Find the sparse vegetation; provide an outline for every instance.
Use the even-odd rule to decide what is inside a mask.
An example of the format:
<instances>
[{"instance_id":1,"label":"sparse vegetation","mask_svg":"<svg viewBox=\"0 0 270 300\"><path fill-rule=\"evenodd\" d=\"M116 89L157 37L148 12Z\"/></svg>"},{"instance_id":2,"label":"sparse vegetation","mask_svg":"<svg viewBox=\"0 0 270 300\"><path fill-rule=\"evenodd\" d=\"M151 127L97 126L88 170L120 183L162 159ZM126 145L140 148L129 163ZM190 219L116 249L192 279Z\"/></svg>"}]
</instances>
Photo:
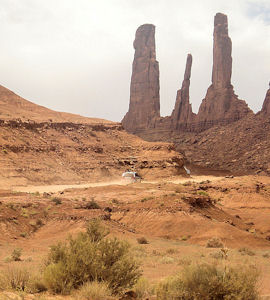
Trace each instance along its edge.
<instances>
[{"instance_id":1,"label":"sparse vegetation","mask_svg":"<svg viewBox=\"0 0 270 300\"><path fill-rule=\"evenodd\" d=\"M133 286L141 274L138 265L131 256L129 251L130 247L128 243L117 239L104 238L107 234L107 230L100 225L99 221L94 220L88 224L86 233L81 233L75 238L70 237L67 243L60 243L52 247L48 256L44 273L45 282L48 289L55 293L68 294L73 288L77 289L85 283L89 281L103 281L107 283L112 292L116 293Z\"/></svg>"},{"instance_id":2,"label":"sparse vegetation","mask_svg":"<svg viewBox=\"0 0 270 300\"><path fill-rule=\"evenodd\" d=\"M54 197L54 199L53 197L51 201L56 205L58 205L62 204L62 200L60 198L56 197Z\"/></svg>"},{"instance_id":3,"label":"sparse vegetation","mask_svg":"<svg viewBox=\"0 0 270 300\"><path fill-rule=\"evenodd\" d=\"M151 289L149 281L146 278L142 277L137 281L137 282L135 286L134 285L134 290L137 296L137 298L141 299L145 299L145 298L150 296L153 292L153 290Z\"/></svg>"},{"instance_id":4,"label":"sparse vegetation","mask_svg":"<svg viewBox=\"0 0 270 300\"><path fill-rule=\"evenodd\" d=\"M243 247L238 250L241 254L242 255L254 256L255 254L255 252L250 249L246 247Z\"/></svg>"},{"instance_id":5,"label":"sparse vegetation","mask_svg":"<svg viewBox=\"0 0 270 300\"><path fill-rule=\"evenodd\" d=\"M202 190L200 190L196 192L198 193L196 194L203 196L207 196L208 198L209 194L208 193Z\"/></svg>"},{"instance_id":6,"label":"sparse vegetation","mask_svg":"<svg viewBox=\"0 0 270 300\"><path fill-rule=\"evenodd\" d=\"M170 248L166 250L166 253L169 254L177 254L179 251L178 250L173 248Z\"/></svg>"},{"instance_id":7,"label":"sparse vegetation","mask_svg":"<svg viewBox=\"0 0 270 300\"><path fill-rule=\"evenodd\" d=\"M10 266L9 266L2 270L0 277L0 287L3 289L10 289L18 291L25 291L30 279L30 274L25 268Z\"/></svg>"},{"instance_id":8,"label":"sparse vegetation","mask_svg":"<svg viewBox=\"0 0 270 300\"><path fill-rule=\"evenodd\" d=\"M144 237L139 237L141 238L137 238L137 242L140 244L149 244L148 240Z\"/></svg>"},{"instance_id":9,"label":"sparse vegetation","mask_svg":"<svg viewBox=\"0 0 270 300\"><path fill-rule=\"evenodd\" d=\"M219 238L215 237L212 238L207 241L206 247L209 248L223 248L224 246L222 242L221 242Z\"/></svg>"},{"instance_id":10,"label":"sparse vegetation","mask_svg":"<svg viewBox=\"0 0 270 300\"><path fill-rule=\"evenodd\" d=\"M18 248L14 249L11 255L11 259L14 261L21 261L22 250L21 248Z\"/></svg>"},{"instance_id":11,"label":"sparse vegetation","mask_svg":"<svg viewBox=\"0 0 270 300\"><path fill-rule=\"evenodd\" d=\"M97 202L95 201L93 200L95 199L90 199L92 200L83 205L83 208L88 209L99 209L101 208Z\"/></svg>"},{"instance_id":12,"label":"sparse vegetation","mask_svg":"<svg viewBox=\"0 0 270 300\"><path fill-rule=\"evenodd\" d=\"M161 263L164 264L173 264L175 262L174 258L168 256L164 256L163 258L162 256Z\"/></svg>"},{"instance_id":13,"label":"sparse vegetation","mask_svg":"<svg viewBox=\"0 0 270 300\"><path fill-rule=\"evenodd\" d=\"M186 241L192 236L190 235L183 235L181 238L182 241Z\"/></svg>"},{"instance_id":14,"label":"sparse vegetation","mask_svg":"<svg viewBox=\"0 0 270 300\"><path fill-rule=\"evenodd\" d=\"M82 285L76 294L76 299L95 300L107 300L112 294L112 293L107 283L103 282L93 281L91 282L87 282Z\"/></svg>"},{"instance_id":15,"label":"sparse vegetation","mask_svg":"<svg viewBox=\"0 0 270 300\"><path fill-rule=\"evenodd\" d=\"M160 284L157 289L157 299L162 300L166 300L183 299L187 300L206 299L228 299L251 300L259 299L257 289L258 271L253 268L236 268L228 267L224 268L213 265L202 264L202 265L191 266L187 267L177 276L169 278Z\"/></svg>"}]
</instances>

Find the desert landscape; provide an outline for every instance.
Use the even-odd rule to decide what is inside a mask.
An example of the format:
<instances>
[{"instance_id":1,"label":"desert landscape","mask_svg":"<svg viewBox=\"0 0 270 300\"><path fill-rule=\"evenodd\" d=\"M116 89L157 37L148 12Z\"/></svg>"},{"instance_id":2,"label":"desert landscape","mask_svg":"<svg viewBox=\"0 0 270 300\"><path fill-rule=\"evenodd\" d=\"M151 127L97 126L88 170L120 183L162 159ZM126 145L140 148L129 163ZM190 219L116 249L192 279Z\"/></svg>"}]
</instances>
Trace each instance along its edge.
<instances>
[{"instance_id":1,"label":"desert landscape","mask_svg":"<svg viewBox=\"0 0 270 300\"><path fill-rule=\"evenodd\" d=\"M182 87L177 92L175 106L170 116L160 116L159 65L156 59L155 25L145 23L137 29L133 46L135 50L131 76L129 109L121 122L108 121L102 118L91 118L70 113L58 112L26 100L4 86L0 86L0 300L100 299L197 300L234 299L245 300L270 299L270 114L270 90L268 90L261 111L254 113L245 101L238 98L231 83L232 67L232 44L228 30L228 16L218 12L214 18L212 81L196 115L192 110L189 93L193 57L188 53ZM123 177L124 172L137 172L139 179Z\"/></svg>"}]
</instances>

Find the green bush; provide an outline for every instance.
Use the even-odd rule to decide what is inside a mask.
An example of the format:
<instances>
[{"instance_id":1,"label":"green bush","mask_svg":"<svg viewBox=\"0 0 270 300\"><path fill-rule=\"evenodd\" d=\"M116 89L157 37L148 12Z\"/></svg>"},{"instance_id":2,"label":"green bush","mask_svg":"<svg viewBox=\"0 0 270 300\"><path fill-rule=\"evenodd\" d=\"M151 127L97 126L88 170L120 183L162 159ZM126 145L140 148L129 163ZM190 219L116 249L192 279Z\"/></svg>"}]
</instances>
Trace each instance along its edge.
<instances>
[{"instance_id":1,"label":"green bush","mask_svg":"<svg viewBox=\"0 0 270 300\"><path fill-rule=\"evenodd\" d=\"M256 269L250 267L246 268L237 267L235 268L230 267L224 268L220 268L215 265L209 265L204 264L200 265L186 267L179 276L169 278L158 286L157 291L157 299L162 300L197 300L201 299L208 300L217 300L222 299L227 300L254 300L259 299L258 293L256 285L257 285L258 273Z\"/></svg>"},{"instance_id":2,"label":"green bush","mask_svg":"<svg viewBox=\"0 0 270 300\"><path fill-rule=\"evenodd\" d=\"M78 300L80 299L91 300L107 300L111 295L112 294L107 284L103 282L94 281L92 282L88 282L86 283L81 287L76 295Z\"/></svg>"},{"instance_id":3,"label":"green bush","mask_svg":"<svg viewBox=\"0 0 270 300\"><path fill-rule=\"evenodd\" d=\"M104 238L109 232L100 225L98 220L93 220L87 226L87 231L84 233L80 233L74 238L70 237L66 243L61 243L51 247L44 272L44 277L45 283L48 289L56 293L68 294L73 288L77 289L85 283L95 281L107 283L109 288L115 293L122 291L123 289L130 288L134 285L141 274L138 264L134 261L130 254L130 246L127 242L121 241L116 238Z\"/></svg>"}]
</instances>

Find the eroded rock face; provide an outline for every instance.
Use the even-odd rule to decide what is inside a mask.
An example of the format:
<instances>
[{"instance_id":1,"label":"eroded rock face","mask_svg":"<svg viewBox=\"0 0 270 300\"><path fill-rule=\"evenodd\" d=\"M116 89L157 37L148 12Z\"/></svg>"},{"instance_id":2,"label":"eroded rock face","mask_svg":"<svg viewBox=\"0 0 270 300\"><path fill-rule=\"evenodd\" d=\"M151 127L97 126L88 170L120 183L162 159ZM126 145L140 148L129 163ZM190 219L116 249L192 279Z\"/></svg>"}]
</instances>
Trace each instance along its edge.
<instances>
[{"instance_id":1,"label":"eroded rock face","mask_svg":"<svg viewBox=\"0 0 270 300\"><path fill-rule=\"evenodd\" d=\"M229 88L231 85L232 63L232 58L231 54L232 50L232 43L230 38L228 35L228 25L227 16L221 13L217 13L214 20L214 34L213 57L212 80L212 84L215 89L220 88Z\"/></svg>"},{"instance_id":2,"label":"eroded rock face","mask_svg":"<svg viewBox=\"0 0 270 300\"><path fill-rule=\"evenodd\" d=\"M196 131L202 131L218 124L227 124L239 120L251 112L251 111L245 101L238 99L234 92L233 87L231 84L232 62L231 52L232 50L232 45L230 37L228 35L228 24L226 15L219 13L215 15L214 26L214 35L213 56L212 85L208 88L206 96L203 100L196 118Z\"/></svg>"},{"instance_id":3,"label":"eroded rock face","mask_svg":"<svg viewBox=\"0 0 270 300\"><path fill-rule=\"evenodd\" d=\"M155 26L148 24L140 26L137 31L134 43L135 53L133 65L130 94L130 103L129 110L122 122L124 128L128 131L139 135L147 131L154 135L153 130L160 133L160 136L166 136L174 131L178 131L200 132L216 125L223 125L231 123L240 119L252 113L245 101L241 100L235 95L233 87L231 83L232 65L232 43L228 33L228 23L227 16L221 13L217 13L214 20L214 32L212 80L212 85L208 88L207 93L201 104L197 115L192 112L192 108L189 99L189 93L192 59L190 53L187 58L185 73L181 89L177 91L176 103L171 116L164 117L160 117L159 82L159 68L156 60L155 47Z\"/></svg>"},{"instance_id":4,"label":"eroded rock face","mask_svg":"<svg viewBox=\"0 0 270 300\"><path fill-rule=\"evenodd\" d=\"M190 103L189 100L189 93L190 81L191 73L192 59L192 55L188 54L186 63L186 67L181 89L177 91L177 95L176 100L175 107L173 111L171 116L172 120L172 127L175 129L183 129L185 128L186 124L191 123L193 122L196 115L192 112L192 108Z\"/></svg>"},{"instance_id":5,"label":"eroded rock face","mask_svg":"<svg viewBox=\"0 0 270 300\"><path fill-rule=\"evenodd\" d=\"M138 130L153 127L156 119L160 117L160 107L159 84L159 65L156 60L155 41L155 26L151 24L144 24L137 29L134 44L135 52L132 70L132 74L130 90L130 101L129 110L122 121L122 123L126 130L131 132L135 132Z\"/></svg>"},{"instance_id":6,"label":"eroded rock face","mask_svg":"<svg viewBox=\"0 0 270 300\"><path fill-rule=\"evenodd\" d=\"M266 95L263 105L261 112L265 114L270 116L270 88L269 88L266 94Z\"/></svg>"}]
</instances>

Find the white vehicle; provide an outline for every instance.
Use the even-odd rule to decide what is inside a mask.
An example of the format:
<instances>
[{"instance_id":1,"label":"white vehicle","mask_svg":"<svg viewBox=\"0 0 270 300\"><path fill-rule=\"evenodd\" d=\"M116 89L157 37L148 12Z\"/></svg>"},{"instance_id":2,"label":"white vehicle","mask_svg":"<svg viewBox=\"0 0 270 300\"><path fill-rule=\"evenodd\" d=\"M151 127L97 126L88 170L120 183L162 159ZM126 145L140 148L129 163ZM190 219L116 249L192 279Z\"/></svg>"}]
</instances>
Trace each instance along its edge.
<instances>
[{"instance_id":1,"label":"white vehicle","mask_svg":"<svg viewBox=\"0 0 270 300\"><path fill-rule=\"evenodd\" d=\"M131 171L127 171L123 173L122 176L123 179L132 181L133 182L141 182L141 178L142 179L138 174L139 173Z\"/></svg>"}]
</instances>

